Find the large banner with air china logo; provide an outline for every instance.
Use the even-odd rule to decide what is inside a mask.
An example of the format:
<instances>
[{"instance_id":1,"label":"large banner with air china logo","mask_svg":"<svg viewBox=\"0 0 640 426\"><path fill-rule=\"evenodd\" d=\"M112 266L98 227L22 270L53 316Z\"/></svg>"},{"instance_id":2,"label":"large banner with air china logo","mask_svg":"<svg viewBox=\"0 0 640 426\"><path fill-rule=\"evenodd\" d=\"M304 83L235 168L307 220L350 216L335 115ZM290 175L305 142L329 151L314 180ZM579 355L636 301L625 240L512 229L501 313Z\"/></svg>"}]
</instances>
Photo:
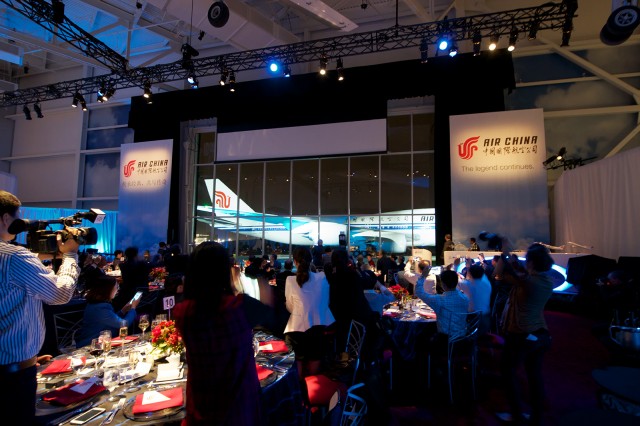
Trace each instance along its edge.
<instances>
[{"instance_id":1,"label":"large banner with air china logo","mask_svg":"<svg viewBox=\"0 0 640 426\"><path fill-rule=\"evenodd\" d=\"M171 160L173 144L173 140L161 140L129 144L122 144L121 149L118 225L117 230L117 248L122 249L133 246L138 248L141 254L145 250L157 246L158 242L167 240L167 230L170 195Z\"/></svg>"},{"instance_id":2,"label":"large banner with air china logo","mask_svg":"<svg viewBox=\"0 0 640 426\"><path fill-rule=\"evenodd\" d=\"M456 116L450 116L452 207L452 236L454 241L468 246L470 237L478 238L480 232L485 231L507 236L516 247L523 248L535 241L549 242L549 219L546 170L542 163L546 158L544 122L542 109L532 109ZM482 241L478 241L481 249L486 249Z\"/></svg>"}]
</instances>

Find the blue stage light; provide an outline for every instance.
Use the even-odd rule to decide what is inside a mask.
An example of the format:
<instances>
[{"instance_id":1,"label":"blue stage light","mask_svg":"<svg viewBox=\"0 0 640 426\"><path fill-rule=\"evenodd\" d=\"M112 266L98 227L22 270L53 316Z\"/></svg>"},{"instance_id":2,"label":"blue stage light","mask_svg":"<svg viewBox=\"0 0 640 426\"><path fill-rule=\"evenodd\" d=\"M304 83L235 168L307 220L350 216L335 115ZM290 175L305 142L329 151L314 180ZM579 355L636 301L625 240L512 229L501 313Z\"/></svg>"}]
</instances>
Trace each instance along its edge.
<instances>
[{"instance_id":1,"label":"blue stage light","mask_svg":"<svg viewBox=\"0 0 640 426\"><path fill-rule=\"evenodd\" d=\"M438 46L439 50L443 51L448 49L449 45L449 40L445 37L444 37L438 40Z\"/></svg>"},{"instance_id":2,"label":"blue stage light","mask_svg":"<svg viewBox=\"0 0 640 426\"><path fill-rule=\"evenodd\" d=\"M271 61L270 60L268 68L273 73L279 72L278 71L280 67L277 61Z\"/></svg>"}]
</instances>

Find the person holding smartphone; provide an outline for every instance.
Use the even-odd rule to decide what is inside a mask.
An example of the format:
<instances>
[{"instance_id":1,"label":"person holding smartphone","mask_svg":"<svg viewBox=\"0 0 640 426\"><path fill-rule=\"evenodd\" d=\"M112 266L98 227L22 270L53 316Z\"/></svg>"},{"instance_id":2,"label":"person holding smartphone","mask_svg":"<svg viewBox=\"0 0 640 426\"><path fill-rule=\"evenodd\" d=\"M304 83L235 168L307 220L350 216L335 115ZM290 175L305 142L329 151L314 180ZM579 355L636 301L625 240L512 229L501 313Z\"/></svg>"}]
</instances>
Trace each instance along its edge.
<instances>
[{"instance_id":1,"label":"person holding smartphone","mask_svg":"<svg viewBox=\"0 0 640 426\"><path fill-rule=\"evenodd\" d=\"M111 303L119 290L119 286L115 277L105 275L95 277L88 290L85 296L87 303L85 309L82 323L75 336L76 346L80 347L88 345L92 339L97 338L102 330L111 330L113 336L118 335L120 327L121 321L125 320L129 328L136 317L136 308L140 302L140 297L142 293L133 297L119 312L115 312L113 305Z\"/></svg>"}]
</instances>

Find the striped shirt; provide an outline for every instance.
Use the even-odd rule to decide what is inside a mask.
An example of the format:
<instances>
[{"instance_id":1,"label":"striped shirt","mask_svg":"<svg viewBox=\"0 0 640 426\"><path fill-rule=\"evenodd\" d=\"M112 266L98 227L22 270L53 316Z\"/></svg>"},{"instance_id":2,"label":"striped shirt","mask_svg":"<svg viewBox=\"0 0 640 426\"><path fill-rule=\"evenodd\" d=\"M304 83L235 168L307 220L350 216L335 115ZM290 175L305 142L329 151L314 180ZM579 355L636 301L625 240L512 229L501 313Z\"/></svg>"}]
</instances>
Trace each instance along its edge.
<instances>
[{"instance_id":1,"label":"striped shirt","mask_svg":"<svg viewBox=\"0 0 640 426\"><path fill-rule=\"evenodd\" d=\"M52 305L66 304L74 293L79 271L77 253L65 253L57 275L47 269L35 254L22 247L13 245L0 240L0 366L26 360L38 354L43 344L46 330L42 302Z\"/></svg>"}]
</instances>

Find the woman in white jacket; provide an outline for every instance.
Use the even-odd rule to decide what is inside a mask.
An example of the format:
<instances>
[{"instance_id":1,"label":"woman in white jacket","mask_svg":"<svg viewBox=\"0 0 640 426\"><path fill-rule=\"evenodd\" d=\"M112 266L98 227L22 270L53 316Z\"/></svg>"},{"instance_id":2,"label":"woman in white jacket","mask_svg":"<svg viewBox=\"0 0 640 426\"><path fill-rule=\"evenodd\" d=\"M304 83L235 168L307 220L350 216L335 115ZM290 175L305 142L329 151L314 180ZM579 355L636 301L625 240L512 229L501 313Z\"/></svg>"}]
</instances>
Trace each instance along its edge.
<instances>
[{"instance_id":1,"label":"woman in white jacket","mask_svg":"<svg viewBox=\"0 0 640 426\"><path fill-rule=\"evenodd\" d=\"M292 347L295 352L298 370L301 379L309 375L318 374L327 346L324 334L325 327L333 323L334 318L329 308L329 285L324 273L317 273L312 270L312 257L309 249L300 248L295 251L293 259L297 269L296 275L287 278L285 288L286 307L291 314L284 331L286 342Z\"/></svg>"}]
</instances>

